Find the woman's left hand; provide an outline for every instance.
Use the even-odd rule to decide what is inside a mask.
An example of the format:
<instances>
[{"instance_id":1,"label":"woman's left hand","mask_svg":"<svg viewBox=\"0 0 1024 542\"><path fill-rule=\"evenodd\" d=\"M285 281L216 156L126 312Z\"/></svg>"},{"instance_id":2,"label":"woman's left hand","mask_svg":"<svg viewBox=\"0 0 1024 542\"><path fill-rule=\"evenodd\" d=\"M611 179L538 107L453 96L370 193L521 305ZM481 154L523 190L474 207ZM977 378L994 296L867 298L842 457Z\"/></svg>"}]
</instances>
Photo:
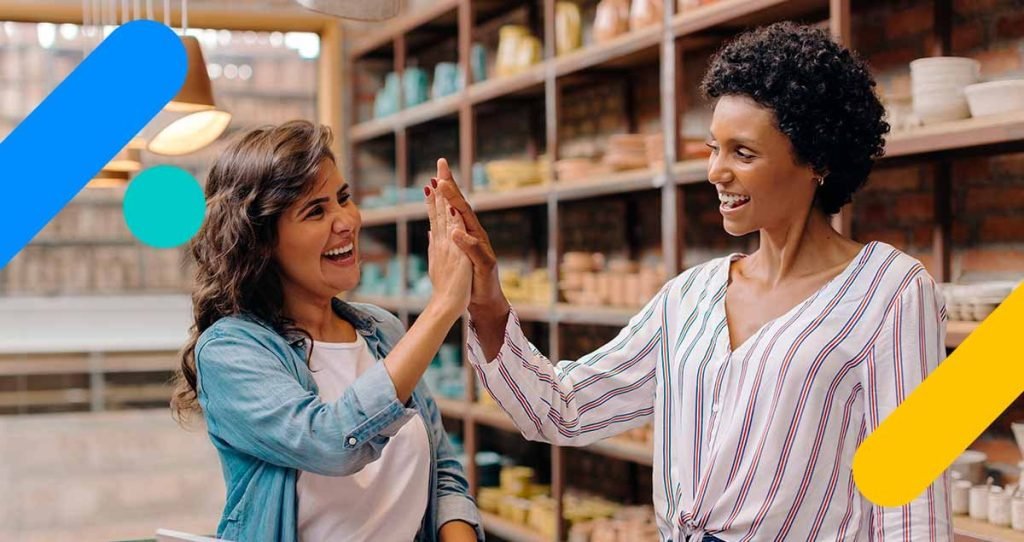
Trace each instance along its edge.
<instances>
[{"instance_id":1,"label":"woman's left hand","mask_svg":"<svg viewBox=\"0 0 1024 542\"><path fill-rule=\"evenodd\" d=\"M439 533L441 542L477 542L477 535L473 526L463 521L456 520L445 523L441 528Z\"/></svg>"}]
</instances>

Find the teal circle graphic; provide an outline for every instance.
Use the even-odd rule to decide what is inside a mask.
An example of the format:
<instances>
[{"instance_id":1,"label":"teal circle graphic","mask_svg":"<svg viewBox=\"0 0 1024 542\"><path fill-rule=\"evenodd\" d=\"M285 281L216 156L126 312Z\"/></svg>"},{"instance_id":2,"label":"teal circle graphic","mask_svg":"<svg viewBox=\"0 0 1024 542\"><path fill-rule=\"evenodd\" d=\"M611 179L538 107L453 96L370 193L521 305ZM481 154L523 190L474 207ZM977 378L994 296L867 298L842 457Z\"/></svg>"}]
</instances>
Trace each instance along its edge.
<instances>
[{"instance_id":1,"label":"teal circle graphic","mask_svg":"<svg viewBox=\"0 0 1024 542\"><path fill-rule=\"evenodd\" d=\"M135 177L129 184L124 197L123 212L129 230L144 244L157 248L173 248L188 242L199 230L205 216L206 202L203 191L196 179L188 172L178 167L165 165L148 168Z\"/></svg>"}]
</instances>

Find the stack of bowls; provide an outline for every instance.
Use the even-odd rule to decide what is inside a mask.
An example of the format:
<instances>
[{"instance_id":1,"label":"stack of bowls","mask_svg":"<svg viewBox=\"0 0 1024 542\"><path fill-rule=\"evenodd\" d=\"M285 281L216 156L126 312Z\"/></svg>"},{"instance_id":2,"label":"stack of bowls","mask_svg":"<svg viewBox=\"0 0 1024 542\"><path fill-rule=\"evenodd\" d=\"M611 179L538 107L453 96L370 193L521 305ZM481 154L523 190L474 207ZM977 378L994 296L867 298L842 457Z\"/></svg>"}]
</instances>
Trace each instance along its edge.
<instances>
[{"instance_id":1,"label":"stack of bowls","mask_svg":"<svg viewBox=\"0 0 1024 542\"><path fill-rule=\"evenodd\" d=\"M970 118L970 111L964 90L967 86L978 82L980 75L980 63L974 59L958 57L931 57L914 60L910 65L914 112L923 124L928 124Z\"/></svg>"}]
</instances>

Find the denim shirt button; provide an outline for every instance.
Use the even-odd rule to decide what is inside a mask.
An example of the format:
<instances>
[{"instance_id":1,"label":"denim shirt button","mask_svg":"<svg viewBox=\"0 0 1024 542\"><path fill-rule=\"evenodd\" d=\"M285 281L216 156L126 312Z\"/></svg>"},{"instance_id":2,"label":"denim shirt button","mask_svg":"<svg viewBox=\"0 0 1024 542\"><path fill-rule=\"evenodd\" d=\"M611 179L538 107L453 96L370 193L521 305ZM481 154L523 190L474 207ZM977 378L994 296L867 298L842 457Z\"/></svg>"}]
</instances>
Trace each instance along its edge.
<instances>
[{"instance_id":1,"label":"denim shirt button","mask_svg":"<svg viewBox=\"0 0 1024 542\"><path fill-rule=\"evenodd\" d=\"M357 439L354 437L350 437L347 439L347 443L351 446L355 446L357 443Z\"/></svg>"}]
</instances>

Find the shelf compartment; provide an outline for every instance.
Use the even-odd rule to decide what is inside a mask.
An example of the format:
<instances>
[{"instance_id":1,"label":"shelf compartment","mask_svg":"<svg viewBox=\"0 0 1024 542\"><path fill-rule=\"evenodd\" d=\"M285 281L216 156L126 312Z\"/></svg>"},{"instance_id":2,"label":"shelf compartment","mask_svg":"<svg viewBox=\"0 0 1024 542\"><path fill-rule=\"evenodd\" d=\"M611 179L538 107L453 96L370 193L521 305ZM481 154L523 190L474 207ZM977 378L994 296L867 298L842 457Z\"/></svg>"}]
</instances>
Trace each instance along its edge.
<instances>
[{"instance_id":1,"label":"shelf compartment","mask_svg":"<svg viewBox=\"0 0 1024 542\"><path fill-rule=\"evenodd\" d=\"M886 158L897 158L969 150L979 152L983 150L1015 150L1024 149L1024 112L1005 115L973 118L930 125L911 130L889 134L886 145Z\"/></svg>"},{"instance_id":2,"label":"shelf compartment","mask_svg":"<svg viewBox=\"0 0 1024 542\"><path fill-rule=\"evenodd\" d=\"M515 523L491 513L481 512L484 530L511 542L550 542L550 539L541 534L534 531L523 525Z\"/></svg>"}]
</instances>

